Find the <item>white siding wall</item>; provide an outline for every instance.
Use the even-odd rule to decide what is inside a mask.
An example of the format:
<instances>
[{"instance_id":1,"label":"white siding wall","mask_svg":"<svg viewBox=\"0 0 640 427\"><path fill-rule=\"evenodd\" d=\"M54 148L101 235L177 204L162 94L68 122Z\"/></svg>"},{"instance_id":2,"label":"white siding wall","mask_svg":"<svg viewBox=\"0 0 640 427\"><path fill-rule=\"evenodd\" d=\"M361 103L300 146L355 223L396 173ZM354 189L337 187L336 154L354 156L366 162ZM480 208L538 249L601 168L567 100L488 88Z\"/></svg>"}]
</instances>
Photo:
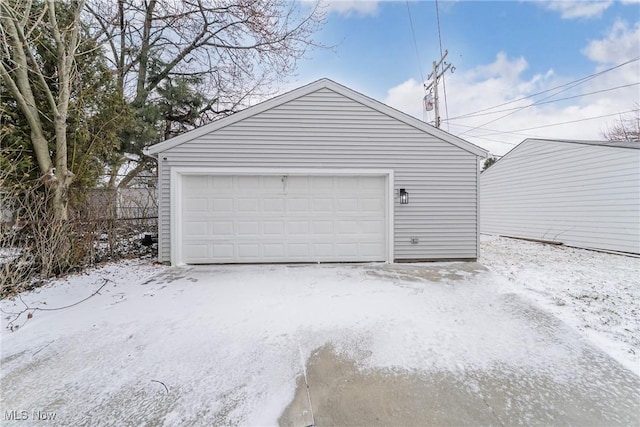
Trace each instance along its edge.
<instances>
[{"instance_id":1,"label":"white siding wall","mask_svg":"<svg viewBox=\"0 0 640 427\"><path fill-rule=\"evenodd\" d=\"M481 175L481 232L511 236L559 241L572 246L640 253L640 150L636 149L551 141L532 140L524 142L505 157Z\"/></svg>"},{"instance_id":2,"label":"white siding wall","mask_svg":"<svg viewBox=\"0 0 640 427\"><path fill-rule=\"evenodd\" d=\"M410 193L410 205L401 205L395 199L395 259L430 259L477 258L477 159L475 155L361 104L328 89L322 89L218 130L159 153L160 260L170 261L170 168L194 166L204 167L313 168L368 168L395 169L395 189L404 188ZM411 237L419 237L419 244L410 244Z\"/></svg>"}]
</instances>

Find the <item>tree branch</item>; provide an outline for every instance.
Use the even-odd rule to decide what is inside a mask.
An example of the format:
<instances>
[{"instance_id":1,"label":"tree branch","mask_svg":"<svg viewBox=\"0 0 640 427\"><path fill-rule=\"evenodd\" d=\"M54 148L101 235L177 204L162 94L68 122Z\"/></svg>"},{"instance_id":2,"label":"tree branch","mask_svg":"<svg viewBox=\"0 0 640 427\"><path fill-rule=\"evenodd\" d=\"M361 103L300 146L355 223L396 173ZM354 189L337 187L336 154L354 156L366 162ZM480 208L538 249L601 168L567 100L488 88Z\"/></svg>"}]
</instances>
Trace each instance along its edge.
<instances>
[{"instance_id":1,"label":"tree branch","mask_svg":"<svg viewBox=\"0 0 640 427\"><path fill-rule=\"evenodd\" d=\"M149 36L153 20L153 16L156 3L156 0L150 0L145 15L141 50L139 56L140 70L139 68L136 90L136 96L133 104L140 106L146 99L148 92L147 88L145 87L148 69L147 69L150 51Z\"/></svg>"},{"instance_id":2,"label":"tree branch","mask_svg":"<svg viewBox=\"0 0 640 427\"><path fill-rule=\"evenodd\" d=\"M17 313L5 313L8 314L14 314L15 316L12 320L8 322L7 327L10 331L16 330L25 324L28 320L32 318L34 313L37 311L55 311L69 308L77 305L87 300L96 295L109 283L114 283L110 280L103 277L103 284L95 291L84 299L68 305L55 308L31 307L25 303L21 296L18 293L18 297L22 303L25 307L21 312ZM19 326L14 323L25 313L27 313L27 319L23 324Z\"/></svg>"},{"instance_id":3,"label":"tree branch","mask_svg":"<svg viewBox=\"0 0 640 427\"><path fill-rule=\"evenodd\" d=\"M138 162L134 169L128 172L118 185L118 188L126 188L131 181L137 177L140 173L146 169L150 162L145 158L145 159L138 160Z\"/></svg>"}]
</instances>

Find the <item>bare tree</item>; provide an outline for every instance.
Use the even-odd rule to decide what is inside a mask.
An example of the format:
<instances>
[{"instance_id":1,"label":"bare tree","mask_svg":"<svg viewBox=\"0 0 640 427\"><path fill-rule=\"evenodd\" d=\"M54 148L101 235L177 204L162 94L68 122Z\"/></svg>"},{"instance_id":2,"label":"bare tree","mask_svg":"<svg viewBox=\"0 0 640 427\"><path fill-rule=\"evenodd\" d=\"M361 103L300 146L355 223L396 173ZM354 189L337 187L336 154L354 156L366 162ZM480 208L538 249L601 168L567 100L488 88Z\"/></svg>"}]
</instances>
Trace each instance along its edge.
<instances>
[{"instance_id":1,"label":"bare tree","mask_svg":"<svg viewBox=\"0 0 640 427\"><path fill-rule=\"evenodd\" d=\"M124 102L129 104L138 116L136 128L122 137L122 151L140 155L143 146L158 142L175 132L201 125L233 112L272 93L273 82L281 81L295 69L297 62L314 43L312 35L324 21L324 11L315 3L280 0L116 0L89 0L87 4L95 29L95 38L106 47ZM162 100L163 90L172 94L174 103L182 102L177 114L167 113L166 107L163 114L152 108ZM184 105L194 98L192 94L202 94L200 101L185 113ZM189 96L179 97L175 89L181 87L190 92ZM137 173L145 169L145 165L138 164L129 175ZM116 162L111 170L117 169L121 163ZM121 182L130 182L129 176ZM171 123L181 121L176 127Z\"/></svg>"},{"instance_id":2,"label":"bare tree","mask_svg":"<svg viewBox=\"0 0 640 427\"><path fill-rule=\"evenodd\" d=\"M68 190L74 176L67 166L67 120L72 81L75 77L75 59L78 54L80 19L80 14L84 6L84 0L77 1L73 6L73 11L69 22L60 22L56 8L61 5L52 0L47 0L36 8L32 1L26 0L0 1L0 39L2 43L2 56L0 60L0 76L29 124L31 141L38 165L44 181L50 185L53 191L52 205L54 216L57 220L66 220L68 216L67 208ZM56 60L53 67L46 71L42 66L42 61L37 56L36 44L43 28L50 33ZM52 121L55 132L55 148L51 149L43 128L43 120ZM43 92L52 115L47 117L39 108L33 93Z\"/></svg>"},{"instance_id":3,"label":"bare tree","mask_svg":"<svg viewBox=\"0 0 640 427\"><path fill-rule=\"evenodd\" d=\"M619 141L640 142L640 104L636 103L633 116L620 117L611 127L607 126L607 130L602 135L607 141Z\"/></svg>"}]
</instances>

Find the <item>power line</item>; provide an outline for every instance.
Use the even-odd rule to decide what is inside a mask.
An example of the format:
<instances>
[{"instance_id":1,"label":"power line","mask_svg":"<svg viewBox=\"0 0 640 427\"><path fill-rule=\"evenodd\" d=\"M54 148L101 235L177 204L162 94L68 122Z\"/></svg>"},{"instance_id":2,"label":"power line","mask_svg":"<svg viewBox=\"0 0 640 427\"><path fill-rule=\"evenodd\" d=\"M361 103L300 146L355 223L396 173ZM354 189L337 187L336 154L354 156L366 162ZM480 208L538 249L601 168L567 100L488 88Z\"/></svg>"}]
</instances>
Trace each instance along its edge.
<instances>
[{"instance_id":1,"label":"power line","mask_svg":"<svg viewBox=\"0 0 640 427\"><path fill-rule=\"evenodd\" d=\"M442 42L440 22L439 13L438 0L435 1L437 24L439 42L440 54L443 58L443 53ZM447 96L446 87L446 83L443 72L443 92L445 104L445 111L447 120L449 116L448 109ZM449 125L447 122L447 131L449 131Z\"/></svg>"},{"instance_id":2,"label":"power line","mask_svg":"<svg viewBox=\"0 0 640 427\"><path fill-rule=\"evenodd\" d=\"M532 107L536 105L535 103L520 108L516 110L499 117L491 120L487 122L482 125L477 126L474 128L464 132L463 134L479 128L481 128L488 124L493 123L497 121L519 112L525 109ZM555 96L561 93L569 90L585 82L577 83L562 90L561 90L554 94L544 97L540 102L546 100ZM586 81L596 77L592 77Z\"/></svg>"},{"instance_id":3,"label":"power line","mask_svg":"<svg viewBox=\"0 0 640 427\"><path fill-rule=\"evenodd\" d=\"M517 133L521 131L532 130L540 128L550 127L582 121L586 121L609 116L613 116L621 114L626 114L640 111L637 109L628 111L601 116L598 116L553 124L543 125L536 127L511 131L501 131L494 129L484 129L492 132L480 135L472 135L470 137L503 144L514 146L518 145L521 142L512 143L512 142L496 140L491 138L487 138L486 136L499 135L505 135L509 134L527 139L529 138L538 139L549 139L548 136L529 134ZM453 126L470 128L470 126L452 123Z\"/></svg>"},{"instance_id":4,"label":"power line","mask_svg":"<svg viewBox=\"0 0 640 427\"><path fill-rule=\"evenodd\" d=\"M516 132L502 131L496 129L484 128L482 129L493 133L477 135L471 135L468 137L480 138L485 135L508 134L524 138L547 138L547 136L520 133ZM472 126L463 125L455 123L450 124L455 127L472 128ZM497 142L503 142L501 141L494 141Z\"/></svg>"},{"instance_id":5,"label":"power line","mask_svg":"<svg viewBox=\"0 0 640 427\"><path fill-rule=\"evenodd\" d=\"M640 60L640 56L639 56L610 68L601 71L555 87L510 101L491 107L486 108L470 113L450 119L450 120L465 117L474 114L486 111L503 106L540 95L557 89L577 83L590 80L593 78L616 69L629 64L636 61Z\"/></svg>"},{"instance_id":6,"label":"power line","mask_svg":"<svg viewBox=\"0 0 640 427\"><path fill-rule=\"evenodd\" d=\"M491 142L505 144L514 146L518 144L520 143L514 143L506 141L502 141L490 138L488 138L481 136L473 136L473 138L476 138L484 140Z\"/></svg>"},{"instance_id":7,"label":"power line","mask_svg":"<svg viewBox=\"0 0 640 427\"><path fill-rule=\"evenodd\" d=\"M580 122L592 120L600 118L615 116L622 114L634 113L640 111L639 109L633 109L631 110L603 115L580 119L573 120L564 122L560 122L551 124L532 127L507 131L500 131L484 134L482 135L485 136L506 133L512 133L543 128L552 127L566 124L570 124Z\"/></svg>"},{"instance_id":8,"label":"power line","mask_svg":"<svg viewBox=\"0 0 640 427\"><path fill-rule=\"evenodd\" d=\"M634 58L612 67L567 83L523 97L479 110L469 113L467 113L447 120L452 120L461 118L490 110L504 106L524 100L568 86L573 85L576 83L580 84L590 80L596 77L619 68L634 62L640 60L640 55Z\"/></svg>"},{"instance_id":9,"label":"power line","mask_svg":"<svg viewBox=\"0 0 640 427\"><path fill-rule=\"evenodd\" d=\"M422 69L422 65L415 33L412 17L408 0L406 0L406 4L408 13L413 40L416 53L419 65L420 73L421 77L421 81L424 87L425 78L424 80L424 74Z\"/></svg>"},{"instance_id":10,"label":"power line","mask_svg":"<svg viewBox=\"0 0 640 427\"><path fill-rule=\"evenodd\" d=\"M640 82L637 82L628 84L605 89L590 92L568 97L561 98L553 100L541 102L536 102L528 106L537 106L561 101L566 100L578 98L585 96L601 93L603 93L623 88L640 85ZM448 119L450 121L483 116L495 114L502 112L517 110L524 107L513 107L506 109L493 111L474 114L469 114L464 116L460 116Z\"/></svg>"},{"instance_id":11,"label":"power line","mask_svg":"<svg viewBox=\"0 0 640 427\"><path fill-rule=\"evenodd\" d=\"M520 108L516 110L494 119L490 120L482 125L477 126L467 131L463 132L463 134L479 128L481 128L488 124L493 123L497 121L519 112L525 109L535 106L535 103ZM540 102L546 100L555 96L561 93L569 90L585 82L596 77L590 77L590 78L581 82L573 84L573 85L568 87L548 96L544 97Z\"/></svg>"}]
</instances>

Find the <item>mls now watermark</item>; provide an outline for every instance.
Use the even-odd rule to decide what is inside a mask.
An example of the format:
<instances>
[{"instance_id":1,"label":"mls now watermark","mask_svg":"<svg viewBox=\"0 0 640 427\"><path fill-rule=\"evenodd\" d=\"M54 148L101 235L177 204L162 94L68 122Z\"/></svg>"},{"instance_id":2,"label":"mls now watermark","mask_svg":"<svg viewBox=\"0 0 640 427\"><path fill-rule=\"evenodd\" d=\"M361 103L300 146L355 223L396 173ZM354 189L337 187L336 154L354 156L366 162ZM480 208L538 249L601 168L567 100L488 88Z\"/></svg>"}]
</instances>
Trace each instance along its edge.
<instances>
[{"instance_id":1,"label":"mls now watermark","mask_svg":"<svg viewBox=\"0 0 640 427\"><path fill-rule=\"evenodd\" d=\"M24 421L28 420L37 421L52 421L56 419L57 413L55 412L35 410L31 411L21 410L13 410L11 411L5 411L4 416L4 420L9 421Z\"/></svg>"}]
</instances>

